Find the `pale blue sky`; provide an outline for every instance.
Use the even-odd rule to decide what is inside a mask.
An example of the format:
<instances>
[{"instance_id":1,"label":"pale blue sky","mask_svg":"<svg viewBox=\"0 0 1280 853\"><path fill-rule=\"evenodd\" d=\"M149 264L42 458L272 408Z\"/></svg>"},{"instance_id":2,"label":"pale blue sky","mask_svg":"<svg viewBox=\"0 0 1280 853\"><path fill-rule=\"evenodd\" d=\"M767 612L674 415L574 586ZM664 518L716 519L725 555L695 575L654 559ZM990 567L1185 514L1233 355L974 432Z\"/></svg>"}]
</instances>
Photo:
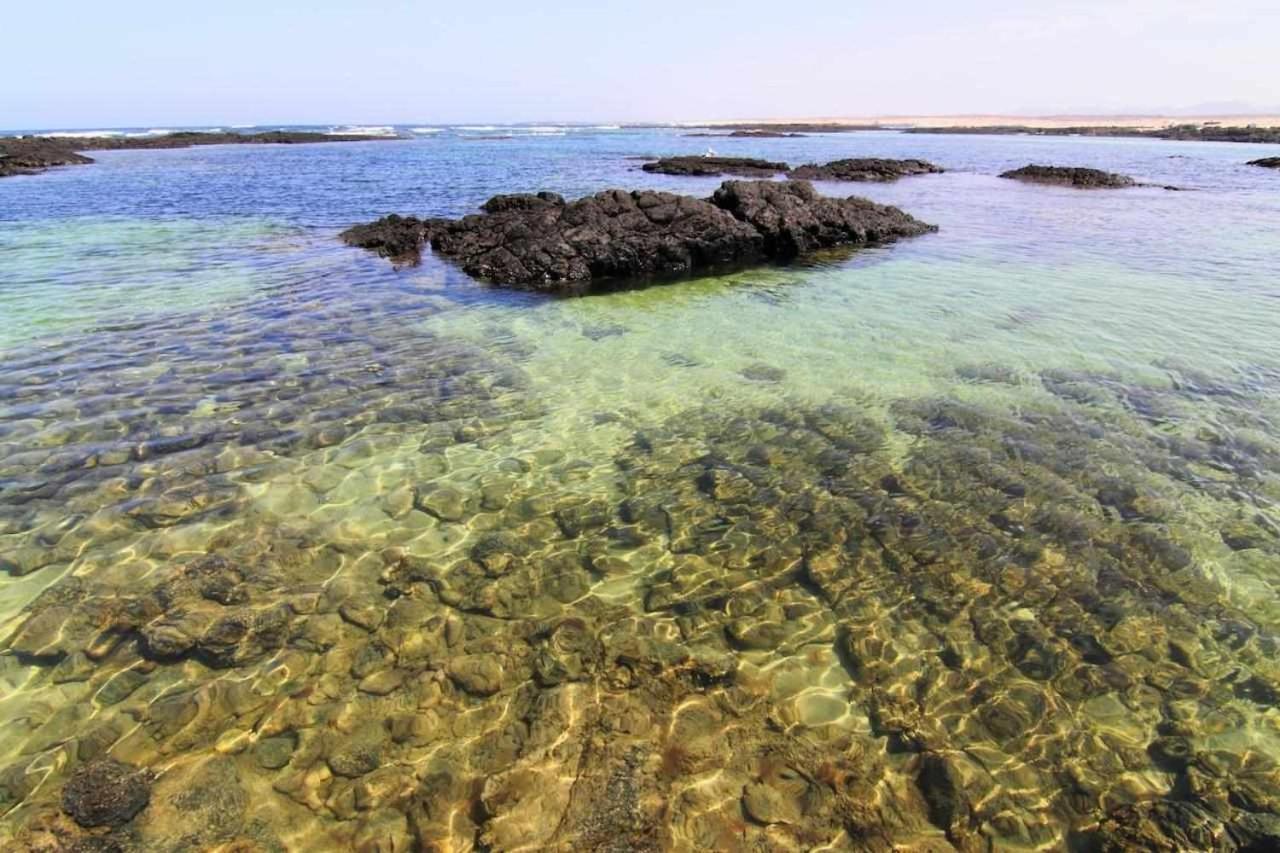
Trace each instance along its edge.
<instances>
[{"instance_id":1,"label":"pale blue sky","mask_svg":"<svg viewBox=\"0 0 1280 853\"><path fill-rule=\"evenodd\" d=\"M0 128L204 125L254 123L686 120L741 117L1008 112L1032 113L1196 109L1280 110L1280 5L1276 0L1078 0L1074 2L820 0L816 2L660 0L485 0L471 3L398 0L212 0L198 5L167 0L64 0L51 6L21 2L6 10L0 46Z\"/></svg>"}]
</instances>

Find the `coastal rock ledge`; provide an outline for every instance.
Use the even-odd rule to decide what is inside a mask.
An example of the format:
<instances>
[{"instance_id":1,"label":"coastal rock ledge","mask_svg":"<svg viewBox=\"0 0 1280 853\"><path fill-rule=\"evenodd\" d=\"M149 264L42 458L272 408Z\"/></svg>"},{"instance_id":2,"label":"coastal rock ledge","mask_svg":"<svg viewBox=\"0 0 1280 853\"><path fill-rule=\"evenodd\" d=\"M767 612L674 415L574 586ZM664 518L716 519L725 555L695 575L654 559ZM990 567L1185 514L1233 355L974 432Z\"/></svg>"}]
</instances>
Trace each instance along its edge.
<instances>
[{"instance_id":1,"label":"coastal rock ledge","mask_svg":"<svg viewBox=\"0 0 1280 853\"><path fill-rule=\"evenodd\" d=\"M664 192L609 190L570 203L554 193L499 195L482 205L483 213L452 220L391 216L346 230L341 236L347 244L372 250L399 263L416 263L423 244L429 241L434 252L456 261L468 275L499 285L549 292L583 292L596 280L675 276L712 268L786 260L823 248L884 243L937 230L897 208L856 197L842 199L820 196L808 182L726 181L706 200Z\"/></svg>"},{"instance_id":2,"label":"coastal rock ledge","mask_svg":"<svg viewBox=\"0 0 1280 853\"><path fill-rule=\"evenodd\" d=\"M1127 176L1090 168L1036 165L1033 164L1002 173L999 177L1032 183L1065 186L1088 189L1095 188L1121 188L1138 186L1135 180Z\"/></svg>"},{"instance_id":3,"label":"coastal rock ledge","mask_svg":"<svg viewBox=\"0 0 1280 853\"><path fill-rule=\"evenodd\" d=\"M944 169L930 162L919 159L852 158L838 160L823 164L806 164L791 170L789 174L792 179L867 182L891 182L906 176L943 173Z\"/></svg>"}]
</instances>

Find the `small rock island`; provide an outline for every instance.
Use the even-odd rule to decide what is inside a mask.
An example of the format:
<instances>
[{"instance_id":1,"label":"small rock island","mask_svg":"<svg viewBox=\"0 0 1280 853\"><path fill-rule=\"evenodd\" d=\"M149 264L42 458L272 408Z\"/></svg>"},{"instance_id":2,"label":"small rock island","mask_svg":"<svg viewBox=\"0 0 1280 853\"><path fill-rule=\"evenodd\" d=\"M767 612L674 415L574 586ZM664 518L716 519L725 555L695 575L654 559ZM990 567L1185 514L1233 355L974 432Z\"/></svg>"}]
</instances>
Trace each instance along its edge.
<instances>
[{"instance_id":1,"label":"small rock island","mask_svg":"<svg viewBox=\"0 0 1280 853\"><path fill-rule=\"evenodd\" d=\"M851 158L832 161L825 164L805 164L789 171L789 175L792 179L865 182L891 182L907 176L942 173L944 169L930 162L919 159Z\"/></svg>"},{"instance_id":2,"label":"small rock island","mask_svg":"<svg viewBox=\"0 0 1280 853\"><path fill-rule=\"evenodd\" d=\"M1139 186L1135 180L1127 176L1090 168L1037 165L1033 164L1002 173L999 177L1033 183L1062 186L1086 189L1105 188L1123 188Z\"/></svg>"},{"instance_id":3,"label":"small rock island","mask_svg":"<svg viewBox=\"0 0 1280 853\"><path fill-rule=\"evenodd\" d=\"M1247 165L1255 166L1274 169L1280 169L1280 157L1267 157L1249 161Z\"/></svg>"},{"instance_id":4,"label":"small rock island","mask_svg":"<svg viewBox=\"0 0 1280 853\"><path fill-rule=\"evenodd\" d=\"M390 216L342 232L345 243L374 251L399 263L416 263L423 244L429 242L433 251L458 263L470 276L502 286L553 293L584 293L592 282L674 276L723 267L788 260L823 248L880 244L937 230L897 208L854 197L844 199L821 196L807 181L725 181L708 200L657 191L608 190L570 203L555 193L496 195L482 206L483 212L456 220Z\"/></svg>"},{"instance_id":5,"label":"small rock island","mask_svg":"<svg viewBox=\"0 0 1280 853\"><path fill-rule=\"evenodd\" d=\"M945 170L930 162L918 159L858 158L841 159L822 164L808 164L793 168L786 163L746 157L729 157L710 155L684 155L661 158L645 164L641 167L645 172L685 176L718 176L724 174L764 178L784 173L790 179L862 182L890 182L906 176L941 173Z\"/></svg>"},{"instance_id":6,"label":"small rock island","mask_svg":"<svg viewBox=\"0 0 1280 853\"><path fill-rule=\"evenodd\" d=\"M789 167L786 163L769 161L755 158L688 155L661 158L652 162L644 163L641 167L643 171L661 174L685 176L715 177L727 174L746 177L768 177L788 171Z\"/></svg>"}]
</instances>

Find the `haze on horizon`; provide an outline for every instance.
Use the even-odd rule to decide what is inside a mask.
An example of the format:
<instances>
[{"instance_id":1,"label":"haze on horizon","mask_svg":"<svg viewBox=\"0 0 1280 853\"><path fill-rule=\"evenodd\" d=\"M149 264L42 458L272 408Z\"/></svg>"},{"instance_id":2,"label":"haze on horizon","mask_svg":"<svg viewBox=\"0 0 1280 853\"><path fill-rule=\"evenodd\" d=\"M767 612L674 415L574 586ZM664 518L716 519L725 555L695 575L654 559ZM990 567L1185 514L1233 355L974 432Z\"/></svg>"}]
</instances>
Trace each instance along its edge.
<instances>
[{"instance_id":1,"label":"haze on horizon","mask_svg":"<svg viewBox=\"0 0 1280 853\"><path fill-rule=\"evenodd\" d=\"M1137 114L1280 112L1280 4L1272 0L1137 0L1123 5L1097 0L1037 4L992 0L960 4L931 0L907 4L828 0L804 3L570 0L545 4L499 0L481 4L370 0L366 3L226 0L197 9L151 0L110 3L67 0L52 13L37 4L21 4L5 12L7 37L0 58L0 129L284 123L425 123L551 121L671 121L736 118L956 114Z\"/></svg>"}]
</instances>

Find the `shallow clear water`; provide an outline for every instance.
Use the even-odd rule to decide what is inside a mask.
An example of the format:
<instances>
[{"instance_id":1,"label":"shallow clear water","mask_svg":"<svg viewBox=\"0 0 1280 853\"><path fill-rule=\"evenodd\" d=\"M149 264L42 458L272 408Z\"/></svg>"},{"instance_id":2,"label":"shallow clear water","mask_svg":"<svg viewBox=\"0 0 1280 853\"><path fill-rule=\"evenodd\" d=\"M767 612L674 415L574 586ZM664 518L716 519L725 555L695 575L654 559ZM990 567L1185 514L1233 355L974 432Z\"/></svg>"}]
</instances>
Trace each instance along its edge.
<instances>
[{"instance_id":1,"label":"shallow clear water","mask_svg":"<svg viewBox=\"0 0 1280 853\"><path fill-rule=\"evenodd\" d=\"M94 153L98 163L0 183L0 632L0 837L20 844L80 834L58 810L59 790L79 765L106 754L156 772L150 805L111 837L136 849L203 849L239 840L269 849L673 848L848 849L1088 846L1100 821L1124 822L1126 804L1191 803L1203 847L1251 815L1280 815L1280 665L1275 654L1280 578L1280 178L1243 161L1278 152L1264 146L1124 140L850 134L776 140L685 139L673 130L615 130L480 141L449 132L414 141ZM861 155L926 157L950 170L889 185L819 185L901 206L941 231L887 248L580 299L552 300L479 285L434 258L404 270L337 243L340 228L390 212L459 216L495 193L549 188L570 197L617 185L707 194L719 182L644 174L636 155L697 152L707 147L798 163ZM1093 166L1187 189L1092 192L1025 186L993 176L1028 161Z\"/></svg>"}]
</instances>

